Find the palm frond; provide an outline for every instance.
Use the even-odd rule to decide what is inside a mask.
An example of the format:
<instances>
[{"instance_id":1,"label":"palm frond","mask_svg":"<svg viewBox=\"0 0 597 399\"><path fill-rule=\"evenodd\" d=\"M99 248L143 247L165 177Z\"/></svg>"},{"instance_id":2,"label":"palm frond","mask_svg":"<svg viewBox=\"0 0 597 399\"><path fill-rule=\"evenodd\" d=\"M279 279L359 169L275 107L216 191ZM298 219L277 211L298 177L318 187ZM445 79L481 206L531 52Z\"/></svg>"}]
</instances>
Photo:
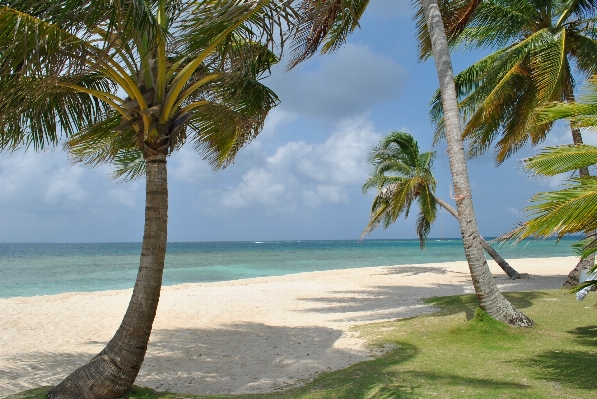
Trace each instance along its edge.
<instances>
[{"instance_id":1,"label":"palm frond","mask_svg":"<svg viewBox=\"0 0 597 399\"><path fill-rule=\"evenodd\" d=\"M462 31L468 26L478 7L482 4L482 0L439 0L438 3L442 17L449 45L453 46ZM417 30L417 39L419 50L419 60L425 60L432 55L431 48L431 43L426 23L424 11L419 0L412 0L411 3L416 10L414 18Z\"/></svg>"},{"instance_id":2,"label":"palm frond","mask_svg":"<svg viewBox=\"0 0 597 399\"><path fill-rule=\"evenodd\" d=\"M416 229L417 235L419 239L420 247L421 249L425 249L427 238L431 229L431 223L428 219L423 213L419 213L417 217L416 225Z\"/></svg>"},{"instance_id":3,"label":"palm frond","mask_svg":"<svg viewBox=\"0 0 597 399\"><path fill-rule=\"evenodd\" d=\"M418 197L419 210L420 210L417 222L417 234L419 238L421 248L424 248L432 223L435 221L437 213L437 203L434 195L435 185L422 185L421 191Z\"/></svg>"},{"instance_id":4,"label":"palm frond","mask_svg":"<svg viewBox=\"0 0 597 399\"><path fill-rule=\"evenodd\" d=\"M552 123L557 120L562 119L569 119L574 126L588 128L597 129L597 75L589 79L589 92L579 97L578 102L566 103L551 103L540 109L538 115L538 121L541 123Z\"/></svg>"},{"instance_id":5,"label":"palm frond","mask_svg":"<svg viewBox=\"0 0 597 399\"><path fill-rule=\"evenodd\" d=\"M531 219L526 222L503 238L521 240L530 237L547 237L554 236L561 237L565 235L595 230L597 226L597 178L591 177L586 177L581 179L572 179L563 190L539 193L532 197L531 202L536 203L526 208Z\"/></svg>"},{"instance_id":6,"label":"palm frond","mask_svg":"<svg viewBox=\"0 0 597 399\"><path fill-rule=\"evenodd\" d=\"M76 29L66 30L59 26L31 15L3 5L0 9L0 47L2 51L0 58L0 75L46 76L44 75L58 76L62 73L72 74L79 73L86 67L86 59L90 54L99 53L99 50L77 35L83 35Z\"/></svg>"},{"instance_id":7,"label":"palm frond","mask_svg":"<svg viewBox=\"0 0 597 399\"><path fill-rule=\"evenodd\" d=\"M526 169L540 175L553 176L562 173L597 164L597 147L584 144L570 145L563 145L555 147L547 147L543 148L540 154L523 160Z\"/></svg>"},{"instance_id":8,"label":"palm frond","mask_svg":"<svg viewBox=\"0 0 597 399\"><path fill-rule=\"evenodd\" d=\"M291 69L316 53L321 45L321 53L333 52L338 49L345 43L347 36L359 26L359 22L370 0L302 0L300 5L299 12L300 17L293 38L291 58L287 69Z\"/></svg>"},{"instance_id":9,"label":"palm frond","mask_svg":"<svg viewBox=\"0 0 597 399\"><path fill-rule=\"evenodd\" d=\"M114 158L113 162L115 166L115 170L113 175L114 179L121 179L124 181L129 181L137 179L145 175L146 163L142 152L138 150L132 150L128 151L119 151Z\"/></svg>"},{"instance_id":10,"label":"palm frond","mask_svg":"<svg viewBox=\"0 0 597 399\"><path fill-rule=\"evenodd\" d=\"M93 123L68 138L64 145L64 147L73 163L83 163L89 166L94 166L112 163L122 151L126 152L135 150L143 147L142 139L137 134L132 125L122 124L123 120L122 116L113 112L102 115Z\"/></svg>"},{"instance_id":11,"label":"palm frond","mask_svg":"<svg viewBox=\"0 0 597 399\"><path fill-rule=\"evenodd\" d=\"M573 30L568 32L566 40L568 41L567 48L571 57L574 59L576 66L581 73L588 77L597 73L597 40L593 37L589 37Z\"/></svg>"},{"instance_id":12,"label":"palm frond","mask_svg":"<svg viewBox=\"0 0 597 399\"><path fill-rule=\"evenodd\" d=\"M88 88L106 92L114 92L114 87L109 80L97 74L84 75L50 79L44 78L13 76L4 76L0 81L0 144L2 148L15 149L21 145L30 146L37 150L57 144L62 134L69 136L83 129L87 126L95 124L105 114L110 110L109 106L91 95L73 90L59 84L64 81Z\"/></svg>"},{"instance_id":13,"label":"palm frond","mask_svg":"<svg viewBox=\"0 0 597 399\"><path fill-rule=\"evenodd\" d=\"M187 57L194 57L212 43L214 39L240 20L245 20L228 34L224 40L217 46L220 54L233 51L235 46L244 43L259 43L272 51L276 49L280 52L282 51L287 37L286 33L294 27L299 16L292 1L284 0L258 0L254 1L232 0L198 0L190 3L186 18L182 18L176 28L177 34L170 44L179 54L183 54Z\"/></svg>"}]
</instances>

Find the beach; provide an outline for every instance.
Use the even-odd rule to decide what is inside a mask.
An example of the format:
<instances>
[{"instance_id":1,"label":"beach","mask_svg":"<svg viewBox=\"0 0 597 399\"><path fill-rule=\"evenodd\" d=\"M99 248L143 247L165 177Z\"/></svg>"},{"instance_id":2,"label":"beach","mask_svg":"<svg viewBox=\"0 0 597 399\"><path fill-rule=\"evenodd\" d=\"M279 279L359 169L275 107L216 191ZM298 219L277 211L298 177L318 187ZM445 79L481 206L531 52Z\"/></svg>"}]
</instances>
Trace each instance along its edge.
<instances>
[{"instance_id":1,"label":"beach","mask_svg":"<svg viewBox=\"0 0 597 399\"><path fill-rule=\"evenodd\" d=\"M433 308L422 303L423 298L473 293L467 262L455 262L357 268L303 273L208 283L178 284L163 288L146 358L135 384L163 391L198 394L258 393L284 389L311 379L318 373L340 369L377 355L351 328L360 324L398 319L433 312ZM24 297L0 298L0 397L35 387L56 384L69 373L101 350L117 329L126 309L132 289ZM510 259L509 264L521 273L528 273L531 278L511 281L493 261L489 263L499 288L504 291L527 291L560 288L568 272L575 266L577 259L573 257Z\"/></svg>"}]
</instances>

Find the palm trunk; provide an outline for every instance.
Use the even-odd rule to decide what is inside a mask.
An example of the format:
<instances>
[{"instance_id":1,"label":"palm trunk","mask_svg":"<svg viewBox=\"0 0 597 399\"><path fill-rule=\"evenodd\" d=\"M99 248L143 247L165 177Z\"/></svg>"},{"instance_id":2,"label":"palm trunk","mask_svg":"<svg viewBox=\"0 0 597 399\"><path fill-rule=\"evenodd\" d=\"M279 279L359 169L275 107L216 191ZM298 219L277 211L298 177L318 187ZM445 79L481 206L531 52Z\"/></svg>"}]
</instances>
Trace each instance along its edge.
<instances>
[{"instance_id":1,"label":"palm trunk","mask_svg":"<svg viewBox=\"0 0 597 399\"><path fill-rule=\"evenodd\" d=\"M47 398L74 399L111 399L120 397L130 389L137 376L144 358L159 300L166 249L167 233L167 214L168 202L166 156L161 153L146 159L146 202L144 235L139 270L131 299L127 311L117 332L104 349L89 362L76 370L48 393Z\"/></svg>"},{"instance_id":2,"label":"palm trunk","mask_svg":"<svg viewBox=\"0 0 597 399\"><path fill-rule=\"evenodd\" d=\"M586 270L593 266L595 261L595 255L593 254L587 258L580 260L575 267L569 274L563 285L563 288L571 288L579 284L579 277L583 270ZM570 74L567 74L566 91L566 101L571 103L575 101ZM574 144L583 144L582 135L580 129L576 127L570 122L570 127ZM580 178L590 177L588 167L579 168L579 174ZM595 231L586 232L586 236L590 236L595 237Z\"/></svg>"},{"instance_id":3,"label":"palm trunk","mask_svg":"<svg viewBox=\"0 0 597 399\"><path fill-rule=\"evenodd\" d=\"M492 317L511 325L529 327L534 325L533 321L514 307L499 291L487 264L481 243L473 207L470 189L464 148L461 133L459 112L452 68L446 36L440 11L436 0L422 0L433 51L440 87L444 112L450 165L456 200L462 238L472 280L479 302L480 307Z\"/></svg>"},{"instance_id":4,"label":"palm trunk","mask_svg":"<svg viewBox=\"0 0 597 399\"><path fill-rule=\"evenodd\" d=\"M508 262L500 256L498 252L481 236L480 237L480 241L483 248L491 257L502 269L506 273L510 279L515 280L521 278L518 272L508 264ZM459 221L458 212L447 203L434 195L436 202L445 209L451 214Z\"/></svg>"}]
</instances>

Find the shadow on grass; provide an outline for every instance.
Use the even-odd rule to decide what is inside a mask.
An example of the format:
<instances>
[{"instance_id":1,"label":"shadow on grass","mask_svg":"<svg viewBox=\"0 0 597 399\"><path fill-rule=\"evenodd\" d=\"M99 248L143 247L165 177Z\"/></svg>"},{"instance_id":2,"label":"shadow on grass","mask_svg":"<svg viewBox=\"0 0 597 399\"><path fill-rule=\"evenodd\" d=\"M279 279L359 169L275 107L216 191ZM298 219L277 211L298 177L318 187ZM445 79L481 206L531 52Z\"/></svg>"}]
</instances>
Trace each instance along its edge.
<instances>
[{"instance_id":1,"label":"shadow on grass","mask_svg":"<svg viewBox=\"0 0 597 399\"><path fill-rule=\"evenodd\" d=\"M433 316L444 315L451 315L465 312L467 320L471 320L474 316L476 308L480 305L475 294L466 295L439 297L430 298L423 301L426 303L440 309L440 313ZM532 291L530 292L504 292L503 294L517 309L523 309L531 307L536 300L549 296L549 293Z\"/></svg>"},{"instance_id":2,"label":"shadow on grass","mask_svg":"<svg viewBox=\"0 0 597 399\"><path fill-rule=\"evenodd\" d=\"M549 381L554 381L565 387L571 388L593 390L597 389L597 381L595 377L597 374L597 364L594 353L582 351L557 351L553 350L541 353L525 361L524 364L532 369L532 373L535 377Z\"/></svg>"},{"instance_id":3,"label":"shadow on grass","mask_svg":"<svg viewBox=\"0 0 597 399\"><path fill-rule=\"evenodd\" d=\"M591 326L578 327L568 332L574 336L574 341L581 345L590 346L597 346L597 328L596 324Z\"/></svg>"}]
</instances>

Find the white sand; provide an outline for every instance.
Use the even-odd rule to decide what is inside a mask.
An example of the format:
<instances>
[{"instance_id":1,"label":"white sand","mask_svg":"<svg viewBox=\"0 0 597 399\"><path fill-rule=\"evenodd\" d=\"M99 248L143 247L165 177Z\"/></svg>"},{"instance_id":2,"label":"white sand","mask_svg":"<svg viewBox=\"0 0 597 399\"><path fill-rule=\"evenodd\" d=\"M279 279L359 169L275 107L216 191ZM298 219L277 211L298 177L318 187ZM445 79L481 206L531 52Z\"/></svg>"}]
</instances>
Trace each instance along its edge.
<instances>
[{"instance_id":1,"label":"white sand","mask_svg":"<svg viewBox=\"0 0 597 399\"><path fill-rule=\"evenodd\" d=\"M264 392L285 388L312 378L319 372L343 368L373 355L350 328L357 324L407 317L432 312L434 308L421 304L421 298L473 293L466 262L447 263L338 270L202 284L187 284L164 287L147 355L136 384L160 390L194 394ZM100 351L116 330L126 309L132 290L122 290L20 298L0 299L0 397L38 386L55 385L70 372ZM510 264L521 273L530 273L531 279L512 281L491 261L491 267L500 288L506 291L523 291L560 288L567 274L576 264L576 257L510 260Z\"/></svg>"}]
</instances>

